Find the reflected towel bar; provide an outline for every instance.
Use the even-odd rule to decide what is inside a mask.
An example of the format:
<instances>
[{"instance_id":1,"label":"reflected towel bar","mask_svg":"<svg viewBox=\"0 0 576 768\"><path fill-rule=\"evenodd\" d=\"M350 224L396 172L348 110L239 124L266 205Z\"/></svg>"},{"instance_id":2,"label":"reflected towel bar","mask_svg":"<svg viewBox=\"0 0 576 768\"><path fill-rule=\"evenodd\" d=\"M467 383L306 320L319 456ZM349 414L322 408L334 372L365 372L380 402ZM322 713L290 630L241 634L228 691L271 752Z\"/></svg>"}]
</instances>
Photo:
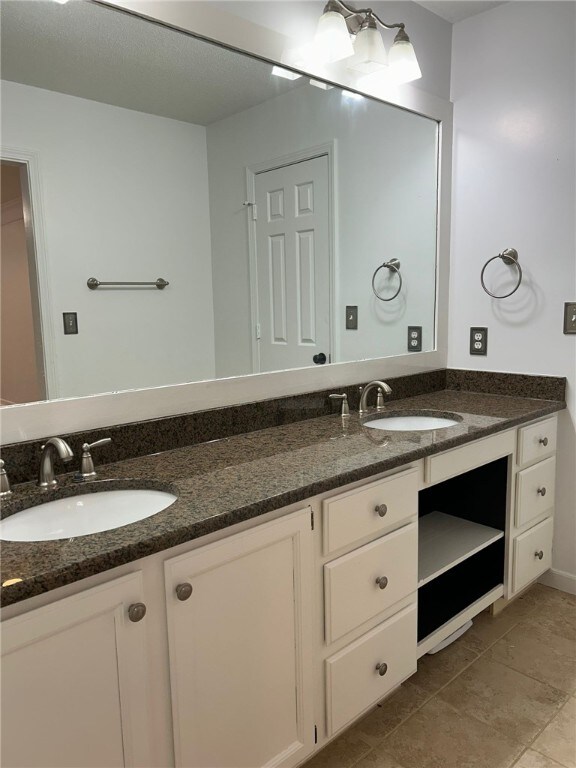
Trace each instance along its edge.
<instances>
[{"instance_id":1,"label":"reflected towel bar","mask_svg":"<svg viewBox=\"0 0 576 768\"><path fill-rule=\"evenodd\" d=\"M89 289L94 290L101 286L155 286L157 289L162 290L170 283L162 278L158 278L155 282L106 282L100 281L93 277L92 277L87 280L87 285Z\"/></svg>"}]
</instances>

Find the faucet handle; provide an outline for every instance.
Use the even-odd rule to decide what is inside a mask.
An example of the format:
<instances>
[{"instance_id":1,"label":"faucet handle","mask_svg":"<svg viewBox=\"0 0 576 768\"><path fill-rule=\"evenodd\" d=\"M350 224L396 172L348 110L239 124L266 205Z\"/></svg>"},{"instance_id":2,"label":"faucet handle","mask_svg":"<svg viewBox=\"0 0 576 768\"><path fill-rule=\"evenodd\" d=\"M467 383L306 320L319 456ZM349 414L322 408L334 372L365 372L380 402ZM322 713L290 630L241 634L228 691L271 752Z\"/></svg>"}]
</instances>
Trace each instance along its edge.
<instances>
[{"instance_id":1,"label":"faucet handle","mask_svg":"<svg viewBox=\"0 0 576 768\"><path fill-rule=\"evenodd\" d=\"M346 393L341 394L330 394L328 398L335 400L341 400L342 404L341 415L344 416L349 416L349 409L347 397Z\"/></svg>"},{"instance_id":2,"label":"faucet handle","mask_svg":"<svg viewBox=\"0 0 576 768\"><path fill-rule=\"evenodd\" d=\"M12 492L9 479L5 469L5 462L0 459L0 498L6 498L12 495Z\"/></svg>"},{"instance_id":3,"label":"faucet handle","mask_svg":"<svg viewBox=\"0 0 576 768\"><path fill-rule=\"evenodd\" d=\"M112 438L104 438L90 444L85 442L82 446L82 453L80 471L76 477L76 479L80 481L96 477L97 473L96 473L93 460L91 454L91 449L112 443Z\"/></svg>"}]
</instances>

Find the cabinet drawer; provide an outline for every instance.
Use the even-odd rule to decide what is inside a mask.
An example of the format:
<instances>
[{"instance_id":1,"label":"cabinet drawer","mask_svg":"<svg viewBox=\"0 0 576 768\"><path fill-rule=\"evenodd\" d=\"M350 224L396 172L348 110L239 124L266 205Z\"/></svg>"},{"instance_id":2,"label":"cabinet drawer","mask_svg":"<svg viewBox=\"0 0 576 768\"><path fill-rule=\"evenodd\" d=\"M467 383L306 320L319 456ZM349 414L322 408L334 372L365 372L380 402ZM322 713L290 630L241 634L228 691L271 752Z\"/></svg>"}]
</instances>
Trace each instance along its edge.
<instances>
[{"instance_id":1,"label":"cabinet drawer","mask_svg":"<svg viewBox=\"0 0 576 768\"><path fill-rule=\"evenodd\" d=\"M417 589L417 523L412 523L400 529L335 560L324 566L325 594L325 623L326 641L330 643L392 606L401 599L409 595Z\"/></svg>"},{"instance_id":2,"label":"cabinet drawer","mask_svg":"<svg viewBox=\"0 0 576 768\"><path fill-rule=\"evenodd\" d=\"M507 431L437 455L429 457L425 460L425 479L426 483L432 484L465 472L476 467L513 453L515 442L515 431Z\"/></svg>"},{"instance_id":3,"label":"cabinet drawer","mask_svg":"<svg viewBox=\"0 0 576 768\"><path fill-rule=\"evenodd\" d=\"M332 497L323 502L324 553L328 554L371 535L377 535L383 531L416 515L418 511L418 492L417 469L412 469L375 482L358 489Z\"/></svg>"},{"instance_id":4,"label":"cabinet drawer","mask_svg":"<svg viewBox=\"0 0 576 768\"><path fill-rule=\"evenodd\" d=\"M553 517L547 519L517 537L514 541L514 592L518 591L551 567L553 527Z\"/></svg>"},{"instance_id":5,"label":"cabinet drawer","mask_svg":"<svg viewBox=\"0 0 576 768\"><path fill-rule=\"evenodd\" d=\"M417 612L414 604L403 610L338 653L326 660L327 726L328 735L332 735L372 704L378 701L416 670L417 663L416 656ZM384 663L386 667L376 668Z\"/></svg>"},{"instance_id":6,"label":"cabinet drawer","mask_svg":"<svg viewBox=\"0 0 576 768\"><path fill-rule=\"evenodd\" d=\"M517 486L515 516L516 527L521 527L533 519L541 515L554 506L555 490L555 458L549 458L517 473Z\"/></svg>"},{"instance_id":7,"label":"cabinet drawer","mask_svg":"<svg viewBox=\"0 0 576 768\"><path fill-rule=\"evenodd\" d=\"M518 429L518 465L522 466L533 462L551 455L556 451L557 433L557 419L553 418L525 427Z\"/></svg>"}]
</instances>

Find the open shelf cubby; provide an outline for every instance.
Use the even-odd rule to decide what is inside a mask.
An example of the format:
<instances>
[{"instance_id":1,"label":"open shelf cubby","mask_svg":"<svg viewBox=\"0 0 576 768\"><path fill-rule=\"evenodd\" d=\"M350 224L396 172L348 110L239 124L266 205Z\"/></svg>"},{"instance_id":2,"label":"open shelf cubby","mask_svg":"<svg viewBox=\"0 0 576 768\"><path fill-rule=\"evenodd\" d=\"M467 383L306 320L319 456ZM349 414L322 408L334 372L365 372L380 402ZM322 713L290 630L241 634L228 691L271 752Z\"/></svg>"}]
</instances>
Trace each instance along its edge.
<instances>
[{"instance_id":1,"label":"open shelf cubby","mask_svg":"<svg viewBox=\"0 0 576 768\"><path fill-rule=\"evenodd\" d=\"M418 641L423 640L503 583L505 548L504 544L508 483L508 458L505 457L420 491L419 499Z\"/></svg>"}]
</instances>

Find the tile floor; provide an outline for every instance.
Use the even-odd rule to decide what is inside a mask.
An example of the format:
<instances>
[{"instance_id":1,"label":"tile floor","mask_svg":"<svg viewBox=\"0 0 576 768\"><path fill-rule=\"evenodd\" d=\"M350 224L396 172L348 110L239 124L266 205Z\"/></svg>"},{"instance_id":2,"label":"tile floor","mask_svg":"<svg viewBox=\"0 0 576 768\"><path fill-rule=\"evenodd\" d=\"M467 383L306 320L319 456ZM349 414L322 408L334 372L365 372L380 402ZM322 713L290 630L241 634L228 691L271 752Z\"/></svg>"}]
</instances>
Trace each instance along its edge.
<instances>
[{"instance_id":1,"label":"tile floor","mask_svg":"<svg viewBox=\"0 0 576 768\"><path fill-rule=\"evenodd\" d=\"M472 628L453 645L433 656L425 656L419 662L418 671L393 694L320 752L301 768L513 768L576 768L576 597L541 585L536 585L494 618L487 611L475 618Z\"/></svg>"}]
</instances>

